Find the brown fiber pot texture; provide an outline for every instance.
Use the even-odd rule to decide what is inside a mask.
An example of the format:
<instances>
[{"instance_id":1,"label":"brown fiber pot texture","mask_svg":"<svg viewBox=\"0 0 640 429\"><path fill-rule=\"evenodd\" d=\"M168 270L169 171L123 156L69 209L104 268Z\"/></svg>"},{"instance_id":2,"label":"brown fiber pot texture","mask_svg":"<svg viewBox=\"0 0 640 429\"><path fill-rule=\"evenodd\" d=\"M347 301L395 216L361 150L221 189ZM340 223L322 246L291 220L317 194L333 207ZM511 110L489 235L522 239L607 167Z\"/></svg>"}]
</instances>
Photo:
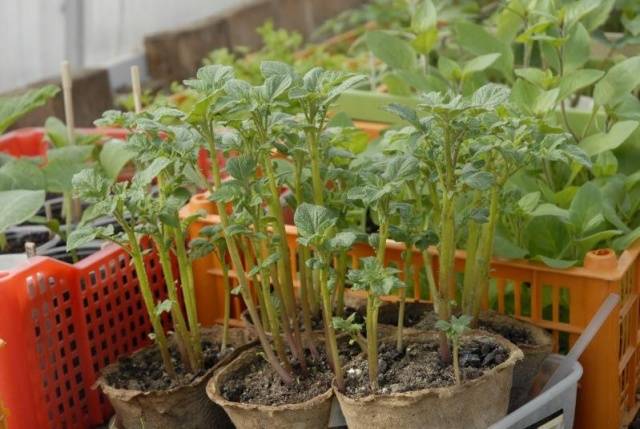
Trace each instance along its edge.
<instances>
[{"instance_id":1,"label":"brown fiber pot texture","mask_svg":"<svg viewBox=\"0 0 640 429\"><path fill-rule=\"evenodd\" d=\"M118 364L112 364L105 368L96 384L109 399L116 412L119 429L203 429L234 428L229 419L223 410L208 399L205 390L207 383L216 369L226 364L248 347L247 342L248 336L244 329L231 328L229 333L230 337L230 344L235 347L235 351L219 361L216 365L188 385L176 387L169 390L146 392L142 391L116 388L107 384L106 375L118 370ZM202 329L202 337L219 343L222 336L222 328L218 326Z\"/></svg>"},{"instance_id":2,"label":"brown fiber pot texture","mask_svg":"<svg viewBox=\"0 0 640 429\"><path fill-rule=\"evenodd\" d=\"M513 317L493 312L488 312L480 315L480 323L487 321L492 322L527 330L533 342L530 344L516 344L523 352L524 358L515 365L513 376L513 383L510 398L509 411L513 411L523 405L528 401L529 395L533 382L541 367L543 362L551 352L552 348L552 342L550 334L545 330L532 324L513 318Z\"/></svg>"},{"instance_id":3,"label":"brown fiber pot texture","mask_svg":"<svg viewBox=\"0 0 640 429\"><path fill-rule=\"evenodd\" d=\"M209 398L225 410L235 426L239 429L273 429L277 428L304 429L326 429L329 421L333 394L332 389L307 401L301 403L272 406L227 401L221 394L221 388L227 380L233 377L239 370L257 359L262 359L259 346L244 351L224 368L217 372L209 382L206 389Z\"/></svg>"},{"instance_id":4,"label":"brown fiber pot texture","mask_svg":"<svg viewBox=\"0 0 640 429\"><path fill-rule=\"evenodd\" d=\"M499 336L478 331L472 331L465 336L489 337L510 351L508 359L475 380L465 382L461 385L441 388L431 388L408 392L369 396L353 399L339 392L334 385L334 389L349 429L385 429L389 428L418 429L426 428L435 429L485 429L505 415L508 407L514 365L522 358L522 353L516 346ZM410 332L405 335L405 343L415 343L431 341L437 341L438 336L437 332Z\"/></svg>"}]
</instances>

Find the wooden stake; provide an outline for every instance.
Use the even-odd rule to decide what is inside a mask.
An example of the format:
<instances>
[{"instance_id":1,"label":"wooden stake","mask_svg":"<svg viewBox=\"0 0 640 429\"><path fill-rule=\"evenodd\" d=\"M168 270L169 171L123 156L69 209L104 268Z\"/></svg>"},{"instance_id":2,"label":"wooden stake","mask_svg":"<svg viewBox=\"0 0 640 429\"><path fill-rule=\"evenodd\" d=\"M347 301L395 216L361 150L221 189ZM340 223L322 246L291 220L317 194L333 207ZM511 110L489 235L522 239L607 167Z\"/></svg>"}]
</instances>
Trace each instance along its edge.
<instances>
[{"instance_id":1,"label":"wooden stake","mask_svg":"<svg viewBox=\"0 0 640 429\"><path fill-rule=\"evenodd\" d=\"M131 67L131 77L133 97L134 103L135 113L140 113L142 109L142 97L141 90L140 73L139 68L136 64Z\"/></svg>"},{"instance_id":2,"label":"wooden stake","mask_svg":"<svg viewBox=\"0 0 640 429\"><path fill-rule=\"evenodd\" d=\"M67 128L67 137L70 145L75 145L75 138L74 134L75 126L72 93L72 80L69 62L64 60L61 64L61 79L63 91L63 95L65 114L65 120Z\"/></svg>"},{"instance_id":3,"label":"wooden stake","mask_svg":"<svg viewBox=\"0 0 640 429\"><path fill-rule=\"evenodd\" d=\"M26 242L25 245L25 252L27 257L30 258L35 257L36 255L36 248L35 243L31 242Z\"/></svg>"}]
</instances>

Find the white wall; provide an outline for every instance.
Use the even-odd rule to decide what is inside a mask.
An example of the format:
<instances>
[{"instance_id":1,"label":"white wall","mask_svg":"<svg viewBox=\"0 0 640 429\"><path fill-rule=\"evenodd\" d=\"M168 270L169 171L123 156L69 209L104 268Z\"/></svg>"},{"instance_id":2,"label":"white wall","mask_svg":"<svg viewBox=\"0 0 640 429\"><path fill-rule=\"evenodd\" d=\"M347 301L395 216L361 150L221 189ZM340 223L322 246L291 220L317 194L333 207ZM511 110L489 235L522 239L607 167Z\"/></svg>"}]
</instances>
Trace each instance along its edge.
<instances>
[{"instance_id":1,"label":"white wall","mask_svg":"<svg viewBox=\"0 0 640 429\"><path fill-rule=\"evenodd\" d=\"M136 53L143 53L143 38L146 34L183 25L214 14L229 7L239 6L252 0L0 0L0 92L13 89L58 73L60 61L73 54L69 51L78 47L85 66L104 66ZM77 2L82 2L84 37L79 37L73 22L66 24L73 14L65 14L65 4L72 5Z\"/></svg>"}]
</instances>

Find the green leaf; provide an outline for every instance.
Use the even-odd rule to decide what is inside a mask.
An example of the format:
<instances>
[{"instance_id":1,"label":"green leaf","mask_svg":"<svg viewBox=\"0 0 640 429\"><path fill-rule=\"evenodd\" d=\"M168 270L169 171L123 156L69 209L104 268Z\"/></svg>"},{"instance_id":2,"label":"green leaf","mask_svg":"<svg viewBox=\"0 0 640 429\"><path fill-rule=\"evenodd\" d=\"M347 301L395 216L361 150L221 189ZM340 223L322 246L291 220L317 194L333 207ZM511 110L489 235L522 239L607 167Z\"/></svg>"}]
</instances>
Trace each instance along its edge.
<instances>
[{"instance_id":1,"label":"green leaf","mask_svg":"<svg viewBox=\"0 0 640 429\"><path fill-rule=\"evenodd\" d=\"M125 142L121 140L112 139L106 142L105 142L100 153L99 160L102 167L108 177L114 180L116 179L126 164L132 160L135 154L130 150L128 150Z\"/></svg>"},{"instance_id":2,"label":"green leaf","mask_svg":"<svg viewBox=\"0 0 640 429\"><path fill-rule=\"evenodd\" d=\"M569 217L569 212L553 204L547 203L542 203L530 214L534 217L548 216L552 216L558 218L563 221L568 221Z\"/></svg>"},{"instance_id":3,"label":"green leaf","mask_svg":"<svg viewBox=\"0 0 640 429\"><path fill-rule=\"evenodd\" d=\"M597 232L582 238L576 239L576 245L580 246L580 247L584 253L594 249L600 243L622 234L622 232L618 230L606 230L604 231Z\"/></svg>"},{"instance_id":4,"label":"green leaf","mask_svg":"<svg viewBox=\"0 0 640 429\"><path fill-rule=\"evenodd\" d=\"M4 233L9 227L21 224L34 216L43 205L45 200L45 192L42 190L11 190L0 192L0 233Z\"/></svg>"},{"instance_id":5,"label":"green leaf","mask_svg":"<svg viewBox=\"0 0 640 429\"><path fill-rule=\"evenodd\" d=\"M69 143L67 139L67 128L64 122L59 119L55 117L48 117L45 122L45 132L48 139L50 140L54 147L63 147L68 145Z\"/></svg>"},{"instance_id":6,"label":"green leaf","mask_svg":"<svg viewBox=\"0 0 640 429\"><path fill-rule=\"evenodd\" d=\"M183 84L200 92L209 93L222 90L226 82L233 78L234 71L233 67L224 65L208 65L200 68L197 72L196 79L189 80L185 80Z\"/></svg>"},{"instance_id":7,"label":"green leaf","mask_svg":"<svg viewBox=\"0 0 640 429\"><path fill-rule=\"evenodd\" d=\"M588 60L590 56L590 38L589 34L585 28L581 23L578 23L570 34L563 51L564 53L564 69L565 73L570 73L581 68Z\"/></svg>"},{"instance_id":8,"label":"green leaf","mask_svg":"<svg viewBox=\"0 0 640 429\"><path fill-rule=\"evenodd\" d=\"M414 69L416 66L416 54L414 50L408 42L395 36L383 31L371 31L364 36L368 47L375 56L392 68L397 69Z\"/></svg>"},{"instance_id":9,"label":"green leaf","mask_svg":"<svg viewBox=\"0 0 640 429\"><path fill-rule=\"evenodd\" d=\"M561 101L580 90L593 84L600 80L604 75L604 71L593 69L580 69L566 75L560 80L559 86L560 90L558 98L558 101Z\"/></svg>"},{"instance_id":10,"label":"green leaf","mask_svg":"<svg viewBox=\"0 0 640 429\"><path fill-rule=\"evenodd\" d=\"M74 176L82 171L86 166L84 162L74 162L65 160L61 158L54 159L50 159L46 166L42 169L46 180L46 190L50 192L59 193L71 192L73 189L72 181Z\"/></svg>"},{"instance_id":11,"label":"green leaf","mask_svg":"<svg viewBox=\"0 0 640 429\"><path fill-rule=\"evenodd\" d=\"M552 268L559 269L566 269L571 267L577 265L578 261L576 260L567 260L552 258L541 255L538 255L534 257L533 256L532 260L539 261Z\"/></svg>"},{"instance_id":12,"label":"green leaf","mask_svg":"<svg viewBox=\"0 0 640 429\"><path fill-rule=\"evenodd\" d=\"M257 164L255 159L247 155L242 155L228 159L225 168L228 174L232 177L242 182L247 182L255 177Z\"/></svg>"},{"instance_id":13,"label":"green leaf","mask_svg":"<svg viewBox=\"0 0 640 429\"><path fill-rule=\"evenodd\" d=\"M494 109L500 105L506 103L510 96L510 92L509 88L503 85L491 83L488 83L474 92L471 97L471 103L472 107L490 110Z\"/></svg>"},{"instance_id":14,"label":"green leaf","mask_svg":"<svg viewBox=\"0 0 640 429\"><path fill-rule=\"evenodd\" d=\"M416 33L416 37L412 40L411 44L416 51L426 56L434 47L438 41L438 32L437 27L433 27L428 30L417 34Z\"/></svg>"},{"instance_id":15,"label":"green leaf","mask_svg":"<svg viewBox=\"0 0 640 429\"><path fill-rule=\"evenodd\" d=\"M501 54L499 53L492 53L479 56L465 63L463 67L462 74L465 77L471 74L486 70L488 68L491 66L500 58Z\"/></svg>"},{"instance_id":16,"label":"green leaf","mask_svg":"<svg viewBox=\"0 0 640 429\"><path fill-rule=\"evenodd\" d=\"M576 231L581 234L593 229L595 220L602 216L602 206L601 202L602 196L599 188L592 182L587 182L578 190L569 208L569 222L575 227Z\"/></svg>"},{"instance_id":17,"label":"green leaf","mask_svg":"<svg viewBox=\"0 0 640 429\"><path fill-rule=\"evenodd\" d=\"M543 89L547 86L546 84L549 79L549 74L541 69L529 67L530 68L521 68L514 71L517 76L533 84L542 89Z\"/></svg>"},{"instance_id":18,"label":"green leaf","mask_svg":"<svg viewBox=\"0 0 640 429\"><path fill-rule=\"evenodd\" d=\"M497 53L501 54L494 64L494 68L500 71L507 80L512 81L513 60L514 60L512 51L508 41L504 41L499 39L494 35L490 33L483 27L475 23L459 20L454 25L454 30L458 43L466 50L476 55L481 55Z\"/></svg>"},{"instance_id":19,"label":"green leaf","mask_svg":"<svg viewBox=\"0 0 640 429\"><path fill-rule=\"evenodd\" d=\"M329 248L334 251L340 251L349 250L357 239L357 235L353 232L349 231L344 231L336 234L333 238L329 240Z\"/></svg>"},{"instance_id":20,"label":"green leaf","mask_svg":"<svg viewBox=\"0 0 640 429\"><path fill-rule=\"evenodd\" d=\"M323 236L331 228L337 223L337 217L328 209L326 207L303 203L296 210L294 217L294 222L298 230L299 235L303 237Z\"/></svg>"},{"instance_id":21,"label":"green leaf","mask_svg":"<svg viewBox=\"0 0 640 429\"><path fill-rule=\"evenodd\" d=\"M71 251L87 244L97 239L98 230L91 226L87 225L75 229L69 234L66 240L66 247L67 251Z\"/></svg>"},{"instance_id":22,"label":"green leaf","mask_svg":"<svg viewBox=\"0 0 640 429\"><path fill-rule=\"evenodd\" d=\"M32 162L25 159L13 159L0 167L0 190L40 190L45 188L45 178L43 173L39 167Z\"/></svg>"},{"instance_id":23,"label":"green leaf","mask_svg":"<svg viewBox=\"0 0 640 429\"><path fill-rule=\"evenodd\" d=\"M627 59L618 63L609 69L605 76L596 84L594 91L594 100L597 105L614 107L621 101L623 96L627 94L640 85L640 55Z\"/></svg>"},{"instance_id":24,"label":"green leaf","mask_svg":"<svg viewBox=\"0 0 640 429\"><path fill-rule=\"evenodd\" d=\"M496 234L494 241L494 249L493 254L498 257L509 259L521 259L525 258L528 254L527 250L522 248L499 234Z\"/></svg>"},{"instance_id":25,"label":"green leaf","mask_svg":"<svg viewBox=\"0 0 640 429\"><path fill-rule=\"evenodd\" d=\"M10 126L22 116L39 107L45 104L48 100L52 98L59 92L59 88L53 85L45 85L47 86L32 90L20 95L8 97L0 97L0 134L4 133Z\"/></svg>"},{"instance_id":26,"label":"green leaf","mask_svg":"<svg viewBox=\"0 0 640 429\"><path fill-rule=\"evenodd\" d=\"M540 200L541 195L539 191L535 191L527 194L522 197L517 203L519 207L523 212L528 214L533 213L537 206Z\"/></svg>"},{"instance_id":27,"label":"green leaf","mask_svg":"<svg viewBox=\"0 0 640 429\"><path fill-rule=\"evenodd\" d=\"M293 70L291 66L285 63L278 61L267 61L269 60L260 62L260 69L262 74L265 79L267 79L273 76L291 75L293 74Z\"/></svg>"},{"instance_id":28,"label":"green leaf","mask_svg":"<svg viewBox=\"0 0 640 429\"><path fill-rule=\"evenodd\" d=\"M437 21L437 11L435 6L431 0L420 0L417 5L411 17L411 30L416 34L424 32L436 27Z\"/></svg>"},{"instance_id":29,"label":"green leaf","mask_svg":"<svg viewBox=\"0 0 640 429\"><path fill-rule=\"evenodd\" d=\"M590 156L594 156L606 151L613 150L617 148L625 142L638 127L639 123L636 121L621 121L616 123L615 123L607 133L602 132L591 135L580 142L579 147L583 150Z\"/></svg>"},{"instance_id":30,"label":"green leaf","mask_svg":"<svg viewBox=\"0 0 640 429\"><path fill-rule=\"evenodd\" d=\"M450 59L445 56L440 56L438 60L438 71L448 80L454 82L459 81L462 75L462 70L457 62Z\"/></svg>"},{"instance_id":31,"label":"green leaf","mask_svg":"<svg viewBox=\"0 0 640 429\"><path fill-rule=\"evenodd\" d=\"M276 99L287 91L293 82L291 74L282 74L280 75L272 75L266 79L264 85L267 98L272 101Z\"/></svg>"},{"instance_id":32,"label":"green leaf","mask_svg":"<svg viewBox=\"0 0 640 429\"><path fill-rule=\"evenodd\" d=\"M151 183L161 172L171 164L170 160L166 158L161 157L155 159L152 163L143 170L136 173L134 177L134 181L139 184L144 185Z\"/></svg>"},{"instance_id":33,"label":"green leaf","mask_svg":"<svg viewBox=\"0 0 640 429\"><path fill-rule=\"evenodd\" d=\"M617 252L621 252L625 250L631 246L635 242L640 238L640 226L632 231L614 240L612 246Z\"/></svg>"},{"instance_id":34,"label":"green leaf","mask_svg":"<svg viewBox=\"0 0 640 429\"><path fill-rule=\"evenodd\" d=\"M618 161L616 157L612 151L605 151L597 155L592 167L592 171L595 177L607 177L614 176L618 171Z\"/></svg>"}]
</instances>

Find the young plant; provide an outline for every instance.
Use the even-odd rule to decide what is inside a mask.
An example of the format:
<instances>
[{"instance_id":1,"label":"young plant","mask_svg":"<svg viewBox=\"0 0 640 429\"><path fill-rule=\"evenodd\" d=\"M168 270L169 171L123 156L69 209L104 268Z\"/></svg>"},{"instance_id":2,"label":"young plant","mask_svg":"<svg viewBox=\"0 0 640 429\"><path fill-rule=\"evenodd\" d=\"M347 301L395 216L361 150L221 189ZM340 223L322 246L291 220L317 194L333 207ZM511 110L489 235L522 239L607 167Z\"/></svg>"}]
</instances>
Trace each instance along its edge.
<instances>
[{"instance_id":1,"label":"young plant","mask_svg":"<svg viewBox=\"0 0 640 429\"><path fill-rule=\"evenodd\" d=\"M233 71L231 67L211 65L202 68L198 71L196 79L184 82L187 86L198 92L199 98L193 109L187 116L186 120L202 138L208 147L211 160L211 170L213 183L207 185L212 195L218 190L222 188L222 176L217 158L218 144L216 137L217 127L226 124L236 103L226 98L225 86L233 80ZM267 360L278 374L284 383L289 384L295 380L288 369L284 367L274 352L264 328L259 314L252 297L247 273L244 266L239 248L239 240L231 234L233 230L233 226L225 204L221 198L217 198L216 202L227 247L234 269L238 277L239 289L250 315Z\"/></svg>"},{"instance_id":2,"label":"young plant","mask_svg":"<svg viewBox=\"0 0 640 429\"><path fill-rule=\"evenodd\" d=\"M377 257L367 257L361 259L361 268L349 271L348 278L352 285L352 290L364 290L367 294L366 335L368 367L369 387L372 392L378 392L378 344L377 337L378 312L381 302L380 297L390 294L394 289L404 287L403 282L399 280L396 274L400 271L391 267L386 267L381 263Z\"/></svg>"},{"instance_id":3,"label":"young plant","mask_svg":"<svg viewBox=\"0 0 640 429\"><path fill-rule=\"evenodd\" d=\"M413 179L418 174L418 161L410 155L399 155L389 159L385 159L373 164L367 169L360 173L361 185L350 189L348 193L348 199L361 203L364 207L372 209L375 213L379 224L379 232L370 236L370 242L376 249L376 257L362 259L363 269L351 271L348 275L354 289L363 289L367 291L367 354L369 361L369 376L370 388L375 392L378 387L377 355L378 349L377 333L378 313L381 296L389 294L394 287L404 287L404 283L394 276L399 271L393 268L385 267L385 255L391 220L391 202L394 194L403 188L409 180Z\"/></svg>"},{"instance_id":4,"label":"young plant","mask_svg":"<svg viewBox=\"0 0 640 429\"><path fill-rule=\"evenodd\" d=\"M178 212L188 199L190 194L186 187L190 183L187 176L195 164L199 142L188 128L164 124L181 118L182 112L170 110L159 110L135 115L109 112L105 120L126 124L130 130L127 148L135 154L139 169L131 184L114 184L94 170L86 171L74 177L74 186L79 195L92 205L85 214L86 222L100 216L109 215L114 217L123 230L123 234L115 234L112 227L94 227L87 225L76 230L69 236L67 246L70 250L89 240L100 238L113 241L124 247L133 259L141 289L167 373L171 375L176 372L168 356L166 339L160 320L162 312L171 312L178 348L185 367L194 372L201 370L203 362L192 269L186 247L186 229L192 218L181 221ZM141 236L150 237L156 249L167 285L168 299L156 305L150 291L140 243ZM176 254L186 315L185 319L178 296L177 282L174 277L171 254ZM158 185L158 195L148 191L154 178Z\"/></svg>"},{"instance_id":5,"label":"young plant","mask_svg":"<svg viewBox=\"0 0 640 429\"><path fill-rule=\"evenodd\" d=\"M351 247L355 241L356 235L352 232L336 232L337 216L333 214L325 207L302 203L295 212L295 222L299 235L299 243L312 249L315 253L315 257L307 260L306 264L319 273L319 278L324 326L327 343L327 351L334 368L337 386L341 389L345 386L333 322L333 307L331 299L330 282L330 267L335 253ZM335 278L331 283L335 286Z\"/></svg>"},{"instance_id":6,"label":"young plant","mask_svg":"<svg viewBox=\"0 0 640 429\"><path fill-rule=\"evenodd\" d=\"M436 328L445 334L451 343L452 347L454 376L457 384L460 385L462 381L460 369L459 358L460 338L468 328L472 319L467 315L461 315L459 318L452 314L450 321L440 320L436 321Z\"/></svg>"}]
</instances>

